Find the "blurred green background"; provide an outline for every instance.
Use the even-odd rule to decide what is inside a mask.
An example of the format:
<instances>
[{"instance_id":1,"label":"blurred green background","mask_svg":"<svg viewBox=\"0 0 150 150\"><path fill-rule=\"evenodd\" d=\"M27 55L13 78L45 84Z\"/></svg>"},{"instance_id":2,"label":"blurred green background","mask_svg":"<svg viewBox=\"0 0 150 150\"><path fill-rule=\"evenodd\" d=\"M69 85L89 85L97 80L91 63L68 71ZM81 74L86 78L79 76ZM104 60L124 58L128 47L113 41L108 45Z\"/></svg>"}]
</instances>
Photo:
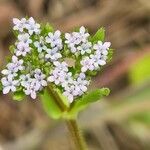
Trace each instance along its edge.
<instances>
[{"instance_id":1,"label":"blurred green background","mask_svg":"<svg viewBox=\"0 0 150 150\"><path fill-rule=\"evenodd\" d=\"M113 60L94 78L90 88L107 87L111 88L111 93L109 97L92 105L82 113L79 119L79 122L84 131L86 139L91 150L150 150L150 1L146 0L73 0L0 0L0 69L6 64L6 58L9 53L8 46L15 41L12 31L12 18L17 17L32 16L40 22L49 22L62 31L71 31L72 28L83 25L89 28L90 33L94 33L98 28L102 26L106 28L106 41L112 41L112 46L115 50ZM5 96L0 93L0 150L73 150L72 143L69 137L68 132L63 122L57 122L48 118L42 108L39 100L30 100L30 99L19 102L11 100L11 96Z\"/></svg>"}]
</instances>

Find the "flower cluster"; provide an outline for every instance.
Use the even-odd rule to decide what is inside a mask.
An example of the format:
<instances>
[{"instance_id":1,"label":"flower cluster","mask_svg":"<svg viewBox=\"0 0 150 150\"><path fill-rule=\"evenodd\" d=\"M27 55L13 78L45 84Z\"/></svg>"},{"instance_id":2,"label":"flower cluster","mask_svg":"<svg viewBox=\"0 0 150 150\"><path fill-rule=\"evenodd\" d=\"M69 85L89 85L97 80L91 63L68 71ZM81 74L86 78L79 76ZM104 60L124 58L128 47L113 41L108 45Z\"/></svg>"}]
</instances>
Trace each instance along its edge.
<instances>
[{"instance_id":1,"label":"flower cluster","mask_svg":"<svg viewBox=\"0 0 150 150\"><path fill-rule=\"evenodd\" d=\"M111 44L112 43L108 42L103 43L100 41L98 41L95 45L94 43L93 50L94 48L94 53L89 56L86 56L81 62L82 67L81 70L83 72L85 72L89 70L89 71L98 70L100 67L101 66L105 65L107 60L108 51Z\"/></svg>"},{"instance_id":2,"label":"flower cluster","mask_svg":"<svg viewBox=\"0 0 150 150\"><path fill-rule=\"evenodd\" d=\"M43 87L47 86L47 81L45 80L46 76L45 73L44 75L40 69L36 69L32 74L21 75L20 78L20 83L23 88L24 91L26 95L31 95L31 98L35 99L36 98L36 94L37 92L42 90L43 88Z\"/></svg>"},{"instance_id":3,"label":"flower cluster","mask_svg":"<svg viewBox=\"0 0 150 150\"><path fill-rule=\"evenodd\" d=\"M75 53L80 52L83 56L86 53L91 53L91 49L92 45L91 42L88 41L88 37L90 36L89 33L86 33L86 29L82 26L79 30L79 32L66 33L65 36L65 40L66 38L65 42L68 46L68 47L72 53Z\"/></svg>"},{"instance_id":4,"label":"flower cluster","mask_svg":"<svg viewBox=\"0 0 150 150\"><path fill-rule=\"evenodd\" d=\"M14 92L21 91L26 95L30 95L34 100L37 96L37 94L50 84L55 88L59 89L63 95L67 97L70 103L75 99L83 95L87 90L90 80L90 71L98 70L101 66L105 65L108 57L109 52L110 42L106 42L98 41L94 42L90 40L90 35L83 26L79 28L79 30L75 32L62 34L59 30L54 31L50 31L43 28L31 17L30 19L23 18L20 20L16 18L13 19L14 26L13 28L17 35L17 40L14 45L13 54L11 61L7 64L6 68L2 72L3 76L1 81L3 88L3 93L6 94L10 92L10 91ZM64 59L69 57L76 60L76 61L74 66L70 66Z\"/></svg>"},{"instance_id":5,"label":"flower cluster","mask_svg":"<svg viewBox=\"0 0 150 150\"><path fill-rule=\"evenodd\" d=\"M64 90L63 94L67 97L69 98L67 99L71 102L73 101L75 97L80 96L85 92L87 91L87 87L89 83L89 82L90 81L86 80L86 77L84 73L80 73L76 78L73 78L72 73L67 71L70 69L68 69L68 65L64 62L60 63L61 62L54 62L55 67L54 70L53 70L48 78L49 83L50 82L54 82L57 85L61 86L65 89Z\"/></svg>"}]
</instances>

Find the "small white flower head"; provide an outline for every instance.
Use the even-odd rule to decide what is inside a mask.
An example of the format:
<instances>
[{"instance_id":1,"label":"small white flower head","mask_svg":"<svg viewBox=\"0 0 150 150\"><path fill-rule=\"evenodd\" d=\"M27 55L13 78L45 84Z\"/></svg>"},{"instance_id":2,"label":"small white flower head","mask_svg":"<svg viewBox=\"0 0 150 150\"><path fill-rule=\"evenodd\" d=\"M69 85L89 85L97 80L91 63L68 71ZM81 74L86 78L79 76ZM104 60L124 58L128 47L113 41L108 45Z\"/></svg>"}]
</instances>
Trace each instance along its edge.
<instances>
[{"instance_id":1,"label":"small white flower head","mask_svg":"<svg viewBox=\"0 0 150 150\"><path fill-rule=\"evenodd\" d=\"M16 56L22 56L20 55L25 56L26 56L26 54L30 52L30 49L29 44L23 42L19 42L17 45L17 48L15 52L16 54Z\"/></svg>"},{"instance_id":2,"label":"small white flower head","mask_svg":"<svg viewBox=\"0 0 150 150\"><path fill-rule=\"evenodd\" d=\"M35 99L37 96L37 91L39 91L41 87L40 83L37 81L35 80L37 79L32 79L30 83L24 91L26 95L30 95L32 99Z\"/></svg>"},{"instance_id":3,"label":"small white flower head","mask_svg":"<svg viewBox=\"0 0 150 150\"><path fill-rule=\"evenodd\" d=\"M61 53L59 53L57 48L56 47L52 49L48 49L46 50L47 54L45 56L46 60L49 60L49 58L51 62L52 60L52 62L57 60L62 57Z\"/></svg>"},{"instance_id":4,"label":"small white flower head","mask_svg":"<svg viewBox=\"0 0 150 150\"><path fill-rule=\"evenodd\" d=\"M80 26L79 33L79 37L82 42L86 42L89 36L90 36L88 32L87 34L85 27L83 25L81 28Z\"/></svg>"},{"instance_id":5,"label":"small white flower head","mask_svg":"<svg viewBox=\"0 0 150 150\"><path fill-rule=\"evenodd\" d=\"M97 50L97 52L101 52L101 54L105 55L109 54L108 53L109 48L111 44L110 42L101 43L103 42L99 41L98 40L97 45L96 43L93 47L93 49Z\"/></svg>"},{"instance_id":6,"label":"small white flower head","mask_svg":"<svg viewBox=\"0 0 150 150\"><path fill-rule=\"evenodd\" d=\"M73 81L72 73L70 72L66 73L64 73L64 75L61 80L62 86L63 87L65 88L70 85L73 84L74 80Z\"/></svg>"},{"instance_id":7,"label":"small white flower head","mask_svg":"<svg viewBox=\"0 0 150 150\"><path fill-rule=\"evenodd\" d=\"M66 38L65 42L68 46L68 47L72 53L76 53L80 51L80 52L83 56L86 53L91 53L91 46L92 46L91 42L88 42L89 33L86 33L86 29L82 26L79 30L79 32L67 33L65 35L65 40Z\"/></svg>"},{"instance_id":8,"label":"small white flower head","mask_svg":"<svg viewBox=\"0 0 150 150\"><path fill-rule=\"evenodd\" d=\"M88 70L93 71L94 70L94 66L93 62L94 64L93 59L90 59L88 56L84 58L81 62L82 67L81 70L82 72L86 72Z\"/></svg>"},{"instance_id":9,"label":"small white flower head","mask_svg":"<svg viewBox=\"0 0 150 150\"><path fill-rule=\"evenodd\" d=\"M72 85L70 86L65 88L65 90L63 94L63 95L67 97L70 103L72 103L76 94L75 87L76 86Z\"/></svg>"},{"instance_id":10,"label":"small white flower head","mask_svg":"<svg viewBox=\"0 0 150 150\"><path fill-rule=\"evenodd\" d=\"M73 53L77 52L77 48L75 46L76 44L80 42L81 41L77 41L77 39L74 35L69 33L65 33L65 40L66 38L65 42L68 46L68 47L72 53Z\"/></svg>"},{"instance_id":11,"label":"small white flower head","mask_svg":"<svg viewBox=\"0 0 150 150\"><path fill-rule=\"evenodd\" d=\"M13 18L14 27L13 28L14 30L18 30L19 32L23 32L25 27L26 27L27 20L25 19L27 18L23 18L20 20L16 18Z\"/></svg>"},{"instance_id":12,"label":"small white flower head","mask_svg":"<svg viewBox=\"0 0 150 150\"><path fill-rule=\"evenodd\" d=\"M26 74L28 75L21 75L20 78L20 83L23 87L27 88L30 84L32 79L31 78L30 74Z\"/></svg>"},{"instance_id":13,"label":"small white flower head","mask_svg":"<svg viewBox=\"0 0 150 150\"><path fill-rule=\"evenodd\" d=\"M32 35L35 33L35 34L39 34L40 32L40 24L36 23L34 19L32 18L34 17L30 17L28 20L28 22L26 26L26 30L27 29L29 34Z\"/></svg>"},{"instance_id":14,"label":"small white flower head","mask_svg":"<svg viewBox=\"0 0 150 150\"><path fill-rule=\"evenodd\" d=\"M38 52L41 53L42 51L46 51L47 49L47 48L44 41L44 37L40 37L39 41L35 41L34 44L35 48L36 47Z\"/></svg>"},{"instance_id":15,"label":"small white flower head","mask_svg":"<svg viewBox=\"0 0 150 150\"><path fill-rule=\"evenodd\" d=\"M16 58L15 54L13 57L12 55L12 62L8 64L7 65L8 70L14 70L14 72L18 72L20 69L20 71L24 69L23 62L23 60L21 59L19 60L17 56Z\"/></svg>"},{"instance_id":16,"label":"small white flower head","mask_svg":"<svg viewBox=\"0 0 150 150\"><path fill-rule=\"evenodd\" d=\"M89 85L89 81L85 79L86 77L84 73L80 73L78 78L77 79L77 84L80 89L82 92L86 92L87 90L87 86Z\"/></svg>"},{"instance_id":17,"label":"small white flower head","mask_svg":"<svg viewBox=\"0 0 150 150\"><path fill-rule=\"evenodd\" d=\"M3 87L3 94L6 94L10 92L10 91L15 92L16 90L16 86L18 85L19 81L18 80L14 80L13 77L14 76L9 76L7 77L3 77L1 80Z\"/></svg>"},{"instance_id":18,"label":"small white flower head","mask_svg":"<svg viewBox=\"0 0 150 150\"><path fill-rule=\"evenodd\" d=\"M27 33L23 33L25 34L19 34L18 37L19 42L23 42L27 44L33 43L32 42L31 38L30 40L30 35Z\"/></svg>"},{"instance_id":19,"label":"small white flower head","mask_svg":"<svg viewBox=\"0 0 150 150\"><path fill-rule=\"evenodd\" d=\"M106 60L102 60L104 59L100 56L102 55L90 55L90 57L93 61L93 65L94 63L95 70L99 68L99 65L102 66L106 64Z\"/></svg>"},{"instance_id":20,"label":"small white flower head","mask_svg":"<svg viewBox=\"0 0 150 150\"><path fill-rule=\"evenodd\" d=\"M8 68L3 70L2 69L1 73L6 76L11 76L16 77L17 75L17 73L13 71L15 70L12 68Z\"/></svg>"},{"instance_id":21,"label":"small white flower head","mask_svg":"<svg viewBox=\"0 0 150 150\"><path fill-rule=\"evenodd\" d=\"M61 32L58 30L53 33L49 32L51 33L48 33L48 36L46 37L46 41L48 44L49 42L52 48L57 47L60 51L62 49L62 45Z\"/></svg>"},{"instance_id":22,"label":"small white flower head","mask_svg":"<svg viewBox=\"0 0 150 150\"><path fill-rule=\"evenodd\" d=\"M57 69L64 72L68 72L68 64L65 62L61 62L61 63L57 61L55 61L54 64L56 66L56 70Z\"/></svg>"},{"instance_id":23,"label":"small white flower head","mask_svg":"<svg viewBox=\"0 0 150 150\"><path fill-rule=\"evenodd\" d=\"M85 42L87 43L82 43L81 45L76 48L80 51L81 55L84 55L86 53L90 54L92 52L91 47L92 49L92 43L90 42Z\"/></svg>"},{"instance_id":24,"label":"small white flower head","mask_svg":"<svg viewBox=\"0 0 150 150\"><path fill-rule=\"evenodd\" d=\"M37 80L42 87L48 86L47 85L47 81L45 80L46 76L45 73L44 75L40 69L36 69L34 72L34 76L36 80L37 78Z\"/></svg>"},{"instance_id":25,"label":"small white flower head","mask_svg":"<svg viewBox=\"0 0 150 150\"><path fill-rule=\"evenodd\" d=\"M48 78L47 77L48 82L52 82L56 84L57 85L61 84L62 83L62 79L66 73L66 72L61 71L61 70L56 69L54 70L53 71Z\"/></svg>"}]
</instances>

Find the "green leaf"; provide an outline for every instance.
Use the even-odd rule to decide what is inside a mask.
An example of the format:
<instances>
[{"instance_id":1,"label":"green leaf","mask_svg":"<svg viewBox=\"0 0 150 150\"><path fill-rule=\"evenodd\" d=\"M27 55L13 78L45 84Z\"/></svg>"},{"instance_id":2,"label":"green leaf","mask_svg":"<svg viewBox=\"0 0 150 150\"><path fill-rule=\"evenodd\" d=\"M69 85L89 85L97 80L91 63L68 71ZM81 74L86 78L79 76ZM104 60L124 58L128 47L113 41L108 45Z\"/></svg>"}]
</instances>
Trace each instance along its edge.
<instances>
[{"instance_id":1,"label":"green leaf","mask_svg":"<svg viewBox=\"0 0 150 150\"><path fill-rule=\"evenodd\" d=\"M40 95L41 101L43 105L43 107L47 114L54 119L59 119L61 117L62 113L56 102L53 98L52 94L47 90L49 89L45 89L43 94Z\"/></svg>"},{"instance_id":2,"label":"green leaf","mask_svg":"<svg viewBox=\"0 0 150 150\"><path fill-rule=\"evenodd\" d=\"M98 41L104 41L105 35L105 29L103 27L99 29L91 39L92 42L96 43Z\"/></svg>"},{"instance_id":3,"label":"green leaf","mask_svg":"<svg viewBox=\"0 0 150 150\"><path fill-rule=\"evenodd\" d=\"M13 100L21 101L22 100L25 98L25 95L23 91L17 91L13 93Z\"/></svg>"},{"instance_id":4,"label":"green leaf","mask_svg":"<svg viewBox=\"0 0 150 150\"><path fill-rule=\"evenodd\" d=\"M69 113L71 116L75 116L82 110L86 108L90 104L99 100L104 96L108 96L110 92L111 91L107 88L103 88L101 89L97 89L88 93L81 98L75 101L72 106L69 112Z\"/></svg>"}]
</instances>

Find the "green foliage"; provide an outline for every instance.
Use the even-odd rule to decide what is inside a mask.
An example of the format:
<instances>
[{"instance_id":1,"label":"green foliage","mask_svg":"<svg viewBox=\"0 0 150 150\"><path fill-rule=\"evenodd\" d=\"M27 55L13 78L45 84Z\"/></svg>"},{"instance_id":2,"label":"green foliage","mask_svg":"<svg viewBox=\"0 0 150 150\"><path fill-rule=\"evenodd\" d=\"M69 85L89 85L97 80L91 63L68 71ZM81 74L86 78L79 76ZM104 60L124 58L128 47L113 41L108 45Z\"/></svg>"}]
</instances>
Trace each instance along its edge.
<instances>
[{"instance_id":1,"label":"green foliage","mask_svg":"<svg viewBox=\"0 0 150 150\"><path fill-rule=\"evenodd\" d=\"M105 35L105 29L103 27L99 29L91 39L91 42L97 43L95 42L99 41L104 41Z\"/></svg>"},{"instance_id":2,"label":"green foliage","mask_svg":"<svg viewBox=\"0 0 150 150\"><path fill-rule=\"evenodd\" d=\"M111 61L111 60L113 56L113 52L114 50L113 49L109 49L108 54L107 62L108 60L108 62Z\"/></svg>"},{"instance_id":3,"label":"green foliage","mask_svg":"<svg viewBox=\"0 0 150 150\"><path fill-rule=\"evenodd\" d=\"M42 25L42 29L41 34L43 35L47 35L47 33L55 31L54 30L54 28L48 23Z\"/></svg>"},{"instance_id":4,"label":"green foliage","mask_svg":"<svg viewBox=\"0 0 150 150\"><path fill-rule=\"evenodd\" d=\"M110 91L108 88L104 88L100 89L97 89L88 93L82 97L83 98L78 99L69 106L69 102L68 104L66 97L62 96L62 95L58 90L54 91L57 92L58 96L60 97L62 101L62 102L69 108L63 111L61 110L53 96L49 91L50 90L46 89L44 91L40 96L44 109L48 115L54 119L56 119L65 118L63 119L73 118L77 117L78 113L84 109L92 103L97 101L101 99L102 97L107 96L109 95Z\"/></svg>"},{"instance_id":5,"label":"green foliage","mask_svg":"<svg viewBox=\"0 0 150 150\"><path fill-rule=\"evenodd\" d=\"M131 82L132 83L137 85L138 84L148 80L149 78L150 80L150 54L149 54L147 55L146 55L142 58L137 61L131 68L129 72L129 78Z\"/></svg>"},{"instance_id":6,"label":"green foliage","mask_svg":"<svg viewBox=\"0 0 150 150\"><path fill-rule=\"evenodd\" d=\"M148 125L150 125L150 111L146 111L144 112L138 113L134 115L131 117L130 116L130 121L136 121L147 124Z\"/></svg>"},{"instance_id":7,"label":"green foliage","mask_svg":"<svg viewBox=\"0 0 150 150\"><path fill-rule=\"evenodd\" d=\"M48 115L54 119L59 119L61 117L62 113L55 100L52 95L48 90L47 87L44 91L44 93L40 95L41 101L45 111Z\"/></svg>"},{"instance_id":8,"label":"green foliage","mask_svg":"<svg viewBox=\"0 0 150 150\"><path fill-rule=\"evenodd\" d=\"M3 89L3 87L1 81L0 84L0 93Z\"/></svg>"},{"instance_id":9,"label":"green foliage","mask_svg":"<svg viewBox=\"0 0 150 150\"><path fill-rule=\"evenodd\" d=\"M21 101L22 100L25 98L25 95L23 91L17 91L13 93L13 100Z\"/></svg>"},{"instance_id":10,"label":"green foliage","mask_svg":"<svg viewBox=\"0 0 150 150\"><path fill-rule=\"evenodd\" d=\"M76 100L72 105L72 106L69 112L71 114L69 115L75 116L82 110L84 109L92 103L97 101L101 99L102 97L107 96L109 95L110 91L108 88L103 88L101 89L97 89L88 93L81 98Z\"/></svg>"},{"instance_id":11,"label":"green foliage","mask_svg":"<svg viewBox=\"0 0 150 150\"><path fill-rule=\"evenodd\" d=\"M13 45L12 44L9 48L10 51L13 55L15 48L15 46Z\"/></svg>"},{"instance_id":12,"label":"green foliage","mask_svg":"<svg viewBox=\"0 0 150 150\"><path fill-rule=\"evenodd\" d=\"M58 89L56 89L55 92L57 92L58 95L64 104L65 104L68 108L70 104L69 103L67 99L68 98L61 94L63 93Z\"/></svg>"}]
</instances>

